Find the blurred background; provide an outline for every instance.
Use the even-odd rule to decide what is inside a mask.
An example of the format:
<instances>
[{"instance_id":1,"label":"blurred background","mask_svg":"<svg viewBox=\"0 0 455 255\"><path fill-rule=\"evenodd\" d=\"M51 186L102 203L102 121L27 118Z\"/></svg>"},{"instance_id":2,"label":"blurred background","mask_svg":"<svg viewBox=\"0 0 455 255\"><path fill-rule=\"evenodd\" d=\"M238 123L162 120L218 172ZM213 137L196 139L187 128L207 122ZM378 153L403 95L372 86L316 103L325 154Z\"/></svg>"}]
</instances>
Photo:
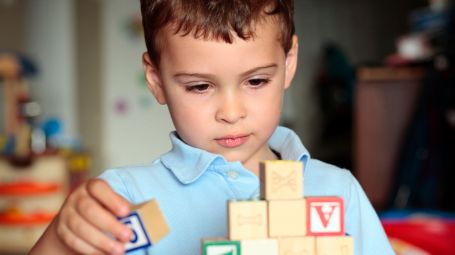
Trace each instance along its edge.
<instances>
[{"instance_id":1,"label":"blurred background","mask_svg":"<svg viewBox=\"0 0 455 255\"><path fill-rule=\"evenodd\" d=\"M455 14L451 0L295 0L295 23L300 42L299 64L294 84L286 94L282 124L292 128L299 134L312 156L350 170L357 177L380 216L397 254L455 254L452 244L455 240L455 169L454 165L455 149ZM69 192L80 183L110 167L145 164L170 149L168 135L173 128L167 109L157 104L146 88L141 63L141 54L145 51L138 0L0 0L0 254L25 254L55 214Z\"/></svg>"}]
</instances>

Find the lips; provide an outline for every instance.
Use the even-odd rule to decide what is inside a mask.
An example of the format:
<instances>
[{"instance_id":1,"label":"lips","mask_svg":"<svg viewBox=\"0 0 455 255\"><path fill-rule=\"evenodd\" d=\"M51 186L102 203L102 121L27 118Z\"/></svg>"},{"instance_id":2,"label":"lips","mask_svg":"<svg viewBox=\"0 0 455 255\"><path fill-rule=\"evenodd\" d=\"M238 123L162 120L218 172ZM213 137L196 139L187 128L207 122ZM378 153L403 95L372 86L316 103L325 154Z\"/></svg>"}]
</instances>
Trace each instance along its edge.
<instances>
[{"instance_id":1,"label":"lips","mask_svg":"<svg viewBox=\"0 0 455 255\"><path fill-rule=\"evenodd\" d=\"M229 135L231 136L227 136L220 138L215 139L218 144L224 147L229 148L234 148L240 146L246 142L249 137L249 135Z\"/></svg>"}]
</instances>

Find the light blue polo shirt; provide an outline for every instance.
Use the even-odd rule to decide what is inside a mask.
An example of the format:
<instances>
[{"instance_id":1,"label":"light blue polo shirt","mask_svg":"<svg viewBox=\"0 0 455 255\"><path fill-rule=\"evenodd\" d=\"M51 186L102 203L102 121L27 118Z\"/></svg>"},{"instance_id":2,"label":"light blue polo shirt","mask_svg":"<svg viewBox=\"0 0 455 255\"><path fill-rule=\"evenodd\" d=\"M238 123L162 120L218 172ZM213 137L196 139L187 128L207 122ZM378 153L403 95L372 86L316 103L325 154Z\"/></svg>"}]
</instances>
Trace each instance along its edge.
<instances>
[{"instance_id":1,"label":"light blue polo shirt","mask_svg":"<svg viewBox=\"0 0 455 255\"><path fill-rule=\"evenodd\" d=\"M201 255L201 239L227 236L227 200L238 200L257 199L259 195L259 178L242 166L241 162L228 162L220 155L213 154L186 144L177 137L175 133L171 133L172 149L149 165L108 170L100 176L111 185L114 190L133 204L137 204L154 198L158 201L170 228L170 234L148 250L138 250L130 254L171 255ZM377 254L382 255L394 254L381 225L378 217L359 184L349 171L312 159L296 134L288 128L278 127L269 141L269 146L281 155L282 160L301 160L304 164L304 196L341 196L345 202L345 232L353 237L355 245L355 255Z\"/></svg>"}]
</instances>

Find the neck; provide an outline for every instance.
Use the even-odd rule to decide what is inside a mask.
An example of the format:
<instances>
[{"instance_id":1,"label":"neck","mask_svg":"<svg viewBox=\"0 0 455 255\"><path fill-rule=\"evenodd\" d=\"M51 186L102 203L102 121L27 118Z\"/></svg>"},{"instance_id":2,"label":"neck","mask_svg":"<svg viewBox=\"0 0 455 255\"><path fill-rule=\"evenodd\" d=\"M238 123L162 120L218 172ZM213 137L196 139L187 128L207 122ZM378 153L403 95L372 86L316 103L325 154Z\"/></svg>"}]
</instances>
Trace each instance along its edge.
<instances>
[{"instance_id":1,"label":"neck","mask_svg":"<svg viewBox=\"0 0 455 255\"><path fill-rule=\"evenodd\" d=\"M261 158L257 160L252 160L245 162L243 162L244 167L251 171L253 173L257 176L259 176L259 165L260 161L267 160L277 160L279 159L275 153L269 148Z\"/></svg>"}]
</instances>

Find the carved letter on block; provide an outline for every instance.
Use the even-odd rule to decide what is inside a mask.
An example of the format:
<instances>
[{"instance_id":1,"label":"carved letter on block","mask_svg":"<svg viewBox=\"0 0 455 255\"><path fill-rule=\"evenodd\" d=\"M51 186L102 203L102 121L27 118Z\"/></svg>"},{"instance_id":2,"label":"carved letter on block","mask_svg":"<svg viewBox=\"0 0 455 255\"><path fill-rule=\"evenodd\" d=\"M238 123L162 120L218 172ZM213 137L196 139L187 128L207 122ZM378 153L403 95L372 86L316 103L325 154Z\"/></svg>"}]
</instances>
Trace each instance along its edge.
<instances>
[{"instance_id":1,"label":"carved letter on block","mask_svg":"<svg viewBox=\"0 0 455 255\"><path fill-rule=\"evenodd\" d=\"M257 239L262 239L267 237L267 205L265 201L228 201L228 217L229 239L232 240Z\"/></svg>"},{"instance_id":2,"label":"carved letter on block","mask_svg":"<svg viewBox=\"0 0 455 255\"><path fill-rule=\"evenodd\" d=\"M344 227L344 204L342 199L338 197L306 197L307 204L307 208L308 212L307 223L308 235L322 236L325 235L344 235L345 230Z\"/></svg>"},{"instance_id":3,"label":"carved letter on block","mask_svg":"<svg viewBox=\"0 0 455 255\"><path fill-rule=\"evenodd\" d=\"M121 222L131 228L133 234L130 242L125 245L126 252L149 247L149 246L154 245L165 236L169 233L169 228L156 200L152 200L150 201L136 206L128 216L120 219Z\"/></svg>"},{"instance_id":4,"label":"carved letter on block","mask_svg":"<svg viewBox=\"0 0 455 255\"><path fill-rule=\"evenodd\" d=\"M203 243L203 255L240 255L240 243L239 241L221 240L216 239L218 240L204 240Z\"/></svg>"},{"instance_id":5,"label":"carved letter on block","mask_svg":"<svg viewBox=\"0 0 455 255\"><path fill-rule=\"evenodd\" d=\"M128 252L143 248L147 248L147 247L151 246L151 243L146 230L142 221L141 218L137 212L132 212L126 217L121 219L120 221L124 224L128 226L132 231L132 236L131 240L127 243L125 245L125 251Z\"/></svg>"},{"instance_id":6,"label":"carved letter on block","mask_svg":"<svg viewBox=\"0 0 455 255\"><path fill-rule=\"evenodd\" d=\"M264 161L260 163L261 198L268 200L285 199L298 199L303 198L303 163L298 161L278 160L273 160L271 161Z\"/></svg>"}]
</instances>

